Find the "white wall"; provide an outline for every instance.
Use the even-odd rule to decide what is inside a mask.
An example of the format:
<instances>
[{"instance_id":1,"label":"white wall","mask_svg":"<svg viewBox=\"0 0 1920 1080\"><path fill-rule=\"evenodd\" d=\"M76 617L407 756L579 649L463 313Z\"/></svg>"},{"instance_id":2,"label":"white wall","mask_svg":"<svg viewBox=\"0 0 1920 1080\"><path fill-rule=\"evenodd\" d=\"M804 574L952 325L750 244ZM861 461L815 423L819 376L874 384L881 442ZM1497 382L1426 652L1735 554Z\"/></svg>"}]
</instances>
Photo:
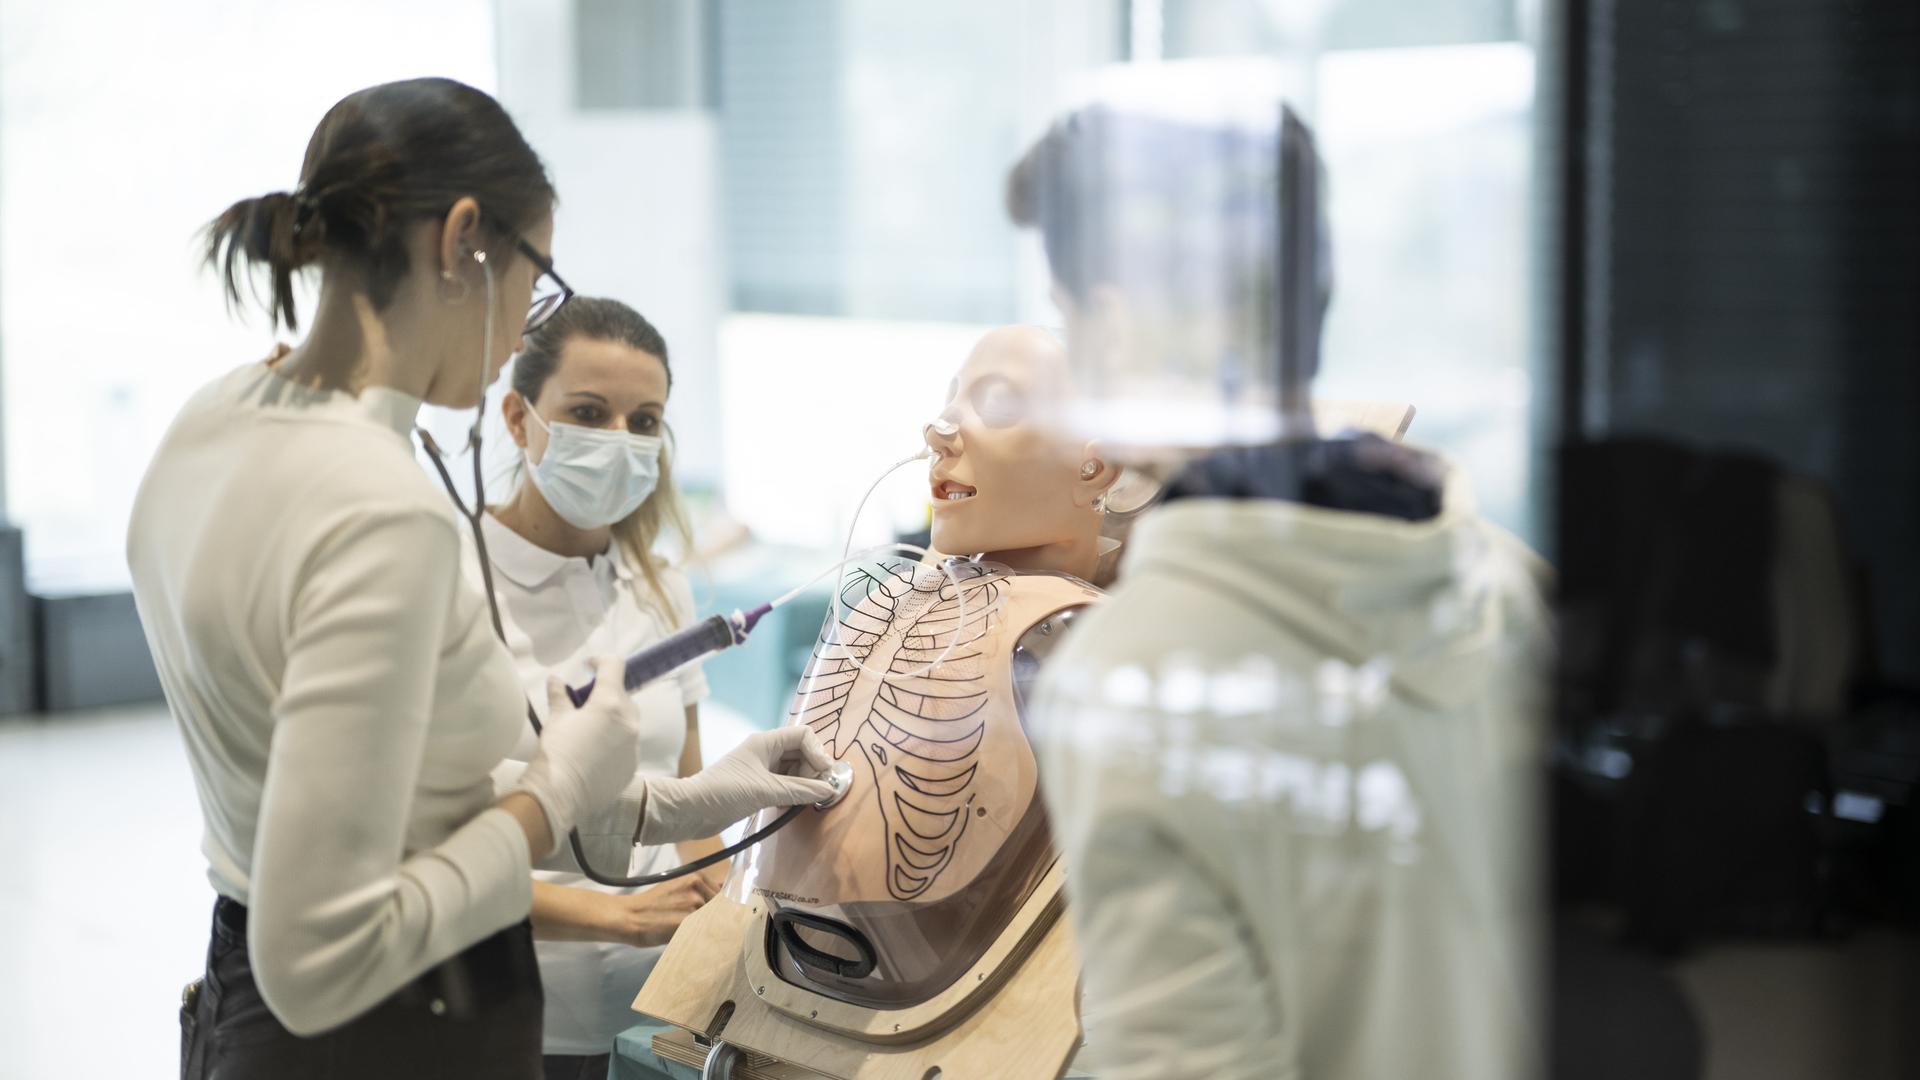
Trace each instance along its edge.
<instances>
[{"instance_id":1,"label":"white wall","mask_svg":"<svg viewBox=\"0 0 1920 1080\"><path fill-rule=\"evenodd\" d=\"M943 408L946 389L972 347L989 327L951 323L903 322L765 315L735 315L725 321L720 339L725 410L722 426L728 451L724 487L730 511L762 541L837 550L843 545L858 499L886 467L925 447L921 428ZM863 514L855 544L879 543L928 524L927 464L915 462L887 479Z\"/></svg>"},{"instance_id":2,"label":"white wall","mask_svg":"<svg viewBox=\"0 0 1920 1080\"><path fill-rule=\"evenodd\" d=\"M1407 439L1447 454L1472 478L1482 512L1524 535L1535 522L1528 512L1532 272L1532 117L1535 64L1533 49L1519 41L1480 44L1327 52L1316 62L1317 130L1327 164L1336 280L1316 392L1328 397L1410 401L1420 410Z\"/></svg>"},{"instance_id":3,"label":"white wall","mask_svg":"<svg viewBox=\"0 0 1920 1080\"><path fill-rule=\"evenodd\" d=\"M566 0L498 0L499 96L547 164L560 196L554 245L556 268L582 295L603 295L628 303L656 324L669 344L674 383L667 416L680 446L675 475L683 486L712 486L722 473L716 331L721 313L723 276L715 117L699 110L580 110L575 107L574 5Z\"/></svg>"},{"instance_id":4,"label":"white wall","mask_svg":"<svg viewBox=\"0 0 1920 1080\"><path fill-rule=\"evenodd\" d=\"M487 0L349 0L249 3L238 0L94 0L85 4L0 0L1 187L8 193L0 212L0 334L5 341L4 402L9 514L26 529L30 579L41 589L115 588L125 585L124 530L132 496L154 447L178 407L197 387L227 368L265 356L274 342L262 315L244 323L228 318L215 281L197 268L196 230L236 199L293 187L310 132L329 106L351 90L402 77L444 74L489 90L493 83L493 24Z\"/></svg>"}]
</instances>

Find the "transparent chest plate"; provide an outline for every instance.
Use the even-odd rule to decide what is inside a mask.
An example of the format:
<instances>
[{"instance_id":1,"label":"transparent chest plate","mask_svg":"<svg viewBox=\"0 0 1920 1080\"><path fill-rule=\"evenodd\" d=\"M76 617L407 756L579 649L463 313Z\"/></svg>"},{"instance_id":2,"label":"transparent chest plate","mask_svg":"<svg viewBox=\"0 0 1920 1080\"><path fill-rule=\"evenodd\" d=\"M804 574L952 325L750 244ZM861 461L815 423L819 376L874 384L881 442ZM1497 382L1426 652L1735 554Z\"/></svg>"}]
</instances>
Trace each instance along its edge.
<instances>
[{"instance_id":1,"label":"transparent chest plate","mask_svg":"<svg viewBox=\"0 0 1920 1080\"><path fill-rule=\"evenodd\" d=\"M1073 577L1014 573L994 564L951 562L958 584L939 568L899 559L864 567L846 576L838 618L830 611L789 711L788 722L811 725L836 760L852 765L847 795L824 811L811 811L735 861L726 891L734 900L768 904L768 965L784 980L841 1000L884 1009L918 1004L943 990L985 954L1046 875L1054 855L1022 713L1027 683L1079 609L1099 598L1098 591Z\"/></svg>"}]
</instances>

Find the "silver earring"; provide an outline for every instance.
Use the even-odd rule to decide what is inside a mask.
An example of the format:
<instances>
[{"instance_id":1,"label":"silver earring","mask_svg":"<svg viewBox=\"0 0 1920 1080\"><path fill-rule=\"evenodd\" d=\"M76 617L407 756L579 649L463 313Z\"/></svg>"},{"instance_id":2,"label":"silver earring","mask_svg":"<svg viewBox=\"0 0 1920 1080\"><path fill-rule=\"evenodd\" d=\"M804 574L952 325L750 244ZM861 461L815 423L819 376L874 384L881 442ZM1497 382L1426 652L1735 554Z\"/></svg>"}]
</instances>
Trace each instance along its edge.
<instances>
[{"instance_id":1,"label":"silver earring","mask_svg":"<svg viewBox=\"0 0 1920 1080\"><path fill-rule=\"evenodd\" d=\"M455 306L463 304L468 297L470 287L466 281L457 277L449 270L443 270L441 276L440 297L444 303ZM459 285L458 293L453 295L450 285Z\"/></svg>"},{"instance_id":2,"label":"silver earring","mask_svg":"<svg viewBox=\"0 0 1920 1080\"><path fill-rule=\"evenodd\" d=\"M1080 471L1080 475L1082 479L1091 479L1098 473L1100 466L1098 462L1094 461L1089 461L1084 463Z\"/></svg>"}]
</instances>

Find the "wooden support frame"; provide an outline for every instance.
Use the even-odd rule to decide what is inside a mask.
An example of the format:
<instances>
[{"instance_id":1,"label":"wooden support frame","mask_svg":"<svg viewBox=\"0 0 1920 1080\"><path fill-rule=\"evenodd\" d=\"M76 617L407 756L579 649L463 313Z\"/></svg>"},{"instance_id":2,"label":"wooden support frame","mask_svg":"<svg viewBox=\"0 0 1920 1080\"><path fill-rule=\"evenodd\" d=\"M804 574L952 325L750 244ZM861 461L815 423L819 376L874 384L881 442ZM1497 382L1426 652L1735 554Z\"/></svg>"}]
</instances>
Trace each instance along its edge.
<instances>
[{"instance_id":1,"label":"wooden support frame","mask_svg":"<svg viewBox=\"0 0 1920 1080\"><path fill-rule=\"evenodd\" d=\"M777 979L767 967L764 944L767 913L760 907L717 896L684 923L633 1005L635 1009L687 1030L687 1039L655 1038L661 1055L692 1064L688 1047L703 1048L691 1035L723 1040L757 1057L735 1074L745 1080L791 1080L813 1074L838 1080L920 1080L934 1070L949 1080L974 1077L1050 1080L1062 1074L1079 1042L1076 993L1079 964L1071 927L1060 904L1061 867L1056 863L995 947L949 989L928 1002L903 1010L871 1009L828 998Z\"/></svg>"}]
</instances>

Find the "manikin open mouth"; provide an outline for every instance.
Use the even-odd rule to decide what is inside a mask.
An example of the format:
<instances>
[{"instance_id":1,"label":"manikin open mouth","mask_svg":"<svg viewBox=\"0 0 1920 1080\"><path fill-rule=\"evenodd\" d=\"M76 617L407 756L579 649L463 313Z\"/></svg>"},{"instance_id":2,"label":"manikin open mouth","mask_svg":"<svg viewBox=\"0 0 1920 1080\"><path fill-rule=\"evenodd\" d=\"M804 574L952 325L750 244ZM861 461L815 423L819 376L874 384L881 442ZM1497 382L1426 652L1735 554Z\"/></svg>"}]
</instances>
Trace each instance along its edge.
<instances>
[{"instance_id":1,"label":"manikin open mouth","mask_svg":"<svg viewBox=\"0 0 1920 1080\"><path fill-rule=\"evenodd\" d=\"M933 498L936 502L943 501L958 501L973 497L977 492L975 488L950 480L943 480L935 483L932 490Z\"/></svg>"}]
</instances>

